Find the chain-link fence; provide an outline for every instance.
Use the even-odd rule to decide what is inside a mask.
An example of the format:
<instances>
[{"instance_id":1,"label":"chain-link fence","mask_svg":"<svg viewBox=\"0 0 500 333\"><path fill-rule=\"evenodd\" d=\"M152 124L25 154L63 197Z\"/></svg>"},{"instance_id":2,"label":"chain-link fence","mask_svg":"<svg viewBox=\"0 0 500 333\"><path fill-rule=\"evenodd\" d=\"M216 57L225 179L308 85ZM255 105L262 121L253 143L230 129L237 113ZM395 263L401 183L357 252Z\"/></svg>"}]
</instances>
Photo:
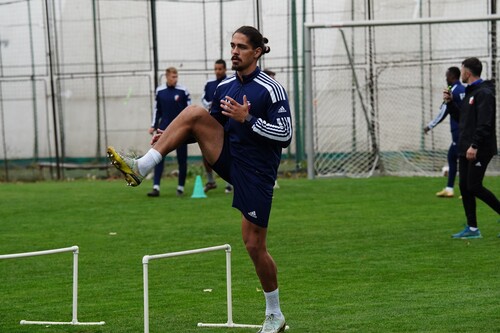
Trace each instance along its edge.
<instances>
[{"instance_id":1,"label":"chain-link fence","mask_svg":"<svg viewBox=\"0 0 500 333\"><path fill-rule=\"evenodd\" d=\"M487 2L477 3L463 3L461 7L443 3L425 10L439 9L444 13L455 14L446 19L432 18L420 18L423 7L415 11L417 18L410 20L384 20L390 16L379 8L381 14L371 21L322 24L310 23L310 60L305 70L311 72L310 97L311 122L309 134L311 138L310 159L310 175L336 175L362 177L378 174L409 175L439 175L447 164L447 152L452 141L448 119L426 135L423 129L439 112L442 101L442 92L447 86L444 73L451 66L459 67L465 58L473 56L480 58L483 63L483 78L490 78L496 81L499 63L496 58L498 48L496 34L497 20L488 19L486 14L482 20L466 20L466 15L474 11L491 12ZM499 173L500 162L496 158L491 161L490 173ZM458 19L457 14L463 14L463 19ZM497 133L500 124L497 117ZM500 92L497 84L497 98Z\"/></svg>"},{"instance_id":2,"label":"chain-link fence","mask_svg":"<svg viewBox=\"0 0 500 333\"><path fill-rule=\"evenodd\" d=\"M232 32L243 24L257 26L270 41L271 52L262 58L260 67L272 69L287 90L294 114L295 136L291 146L285 153L299 168L303 166L305 117L303 110L303 21L321 22L443 16L458 14L481 15L490 12L492 7L486 2L479 3L461 0L429 0L412 1L387 0L341 1L319 0L120 0L0 0L0 180L63 178L79 175L106 176L105 147L109 144L140 154L147 150L149 139L147 132L150 123L156 85L163 81L164 68L175 65L179 71L179 83L187 87L194 103L199 103L206 80L212 77L213 62L219 58L230 60L229 42ZM349 68L323 67L322 63L343 56L344 47L326 38L323 52L315 54L317 84L336 76L349 78ZM334 145L345 137L334 128L325 140L332 144L324 153L334 156L340 150ZM349 103L353 89L349 86L332 94L341 103ZM365 45L355 49L356 60L369 56ZM190 145L189 156L200 156L197 145ZM317 99L318 107L332 109L321 99ZM354 144L361 147L368 138L362 136ZM358 68L360 75L365 75L366 68ZM398 36L394 43L405 37ZM329 126L319 118L323 126Z\"/></svg>"},{"instance_id":3,"label":"chain-link fence","mask_svg":"<svg viewBox=\"0 0 500 333\"><path fill-rule=\"evenodd\" d=\"M0 178L5 180L46 178L47 174L54 178L71 177L71 169L84 169L83 174L105 174L105 148L110 142L124 150L140 154L147 150L149 139L147 131L150 124L156 84L162 83L165 67L174 66L179 69L179 83L187 87L194 103L199 105L205 81L213 76L213 63L219 58L230 59L229 43L232 32L241 25L258 26L269 39L273 52L262 59L261 67L268 67L277 73L277 79L288 87L292 83L291 46L291 6L288 1L216 0L181 1L113 0L2 0L0 4L0 159L1 167ZM197 145L190 145L190 156L200 156ZM288 152L290 157L295 149L293 145ZM288 88L291 99L294 92Z\"/></svg>"}]
</instances>

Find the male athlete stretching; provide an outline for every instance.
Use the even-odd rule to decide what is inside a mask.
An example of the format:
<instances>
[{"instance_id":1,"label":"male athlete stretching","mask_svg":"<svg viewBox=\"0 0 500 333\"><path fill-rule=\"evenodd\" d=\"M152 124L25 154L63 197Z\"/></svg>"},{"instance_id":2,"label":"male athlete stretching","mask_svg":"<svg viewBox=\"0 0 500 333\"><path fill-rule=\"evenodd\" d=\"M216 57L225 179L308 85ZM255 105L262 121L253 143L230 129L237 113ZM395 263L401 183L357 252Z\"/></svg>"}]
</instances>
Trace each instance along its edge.
<instances>
[{"instance_id":1,"label":"male athlete stretching","mask_svg":"<svg viewBox=\"0 0 500 333\"><path fill-rule=\"evenodd\" d=\"M280 310L276 263L267 251L266 242L267 226L271 208L273 189L281 156L281 150L289 145L292 137L291 118L287 94L280 84L261 71L257 64L258 59L271 49L265 44L269 41L255 28L243 25L232 35L231 48L232 69L236 70L236 74L220 83L216 90L209 115L201 106L190 106L183 110L160 135L155 136L152 141L153 146L140 160L119 155L112 147L108 147L108 156L112 162L124 175L129 185L137 186L162 158L183 143L193 138L198 142L204 156L216 172L224 179L234 185L233 206L242 212L242 237L247 250L253 262L265 294L266 304L266 317L260 333L276 333L285 331L285 319Z\"/></svg>"}]
</instances>

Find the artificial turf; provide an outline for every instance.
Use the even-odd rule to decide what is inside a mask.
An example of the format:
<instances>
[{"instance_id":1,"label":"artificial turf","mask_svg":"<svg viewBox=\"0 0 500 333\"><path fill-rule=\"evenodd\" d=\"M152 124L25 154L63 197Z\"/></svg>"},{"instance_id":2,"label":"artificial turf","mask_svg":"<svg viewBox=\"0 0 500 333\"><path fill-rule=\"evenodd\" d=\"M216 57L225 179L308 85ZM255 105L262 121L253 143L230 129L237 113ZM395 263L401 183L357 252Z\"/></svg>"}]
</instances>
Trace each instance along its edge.
<instances>
[{"instance_id":1,"label":"artificial turf","mask_svg":"<svg viewBox=\"0 0 500 333\"><path fill-rule=\"evenodd\" d=\"M282 309L292 332L500 332L500 246L498 216L482 203L478 203L478 221L484 238L470 241L450 239L450 235L461 230L465 220L459 198L439 199L433 195L444 185L444 178L407 178L381 177L368 179L279 179L280 187L275 193L268 236L268 247L278 266ZM258 325L264 318L264 299L259 283L241 240L239 212L231 207L231 196L224 194L222 183L204 199L189 198L194 181L191 177L184 197L175 197L175 179L166 179L162 184L162 195L158 198L145 197L151 186L149 181L137 188L126 188L123 180L85 180L68 182L0 183L0 254L34 251L79 245L80 249L79 262L79 321L105 321L106 325L99 327L21 326L19 320L71 321L72 257L70 253L31 258L0 260L0 332L57 332L114 333L143 331L142 256L230 243L232 247L233 302L234 322ZM226 322L224 253L220 252L150 262L150 332L196 332L255 332L255 329L197 328L197 322ZM485 185L500 196L500 177L486 177Z\"/></svg>"}]
</instances>

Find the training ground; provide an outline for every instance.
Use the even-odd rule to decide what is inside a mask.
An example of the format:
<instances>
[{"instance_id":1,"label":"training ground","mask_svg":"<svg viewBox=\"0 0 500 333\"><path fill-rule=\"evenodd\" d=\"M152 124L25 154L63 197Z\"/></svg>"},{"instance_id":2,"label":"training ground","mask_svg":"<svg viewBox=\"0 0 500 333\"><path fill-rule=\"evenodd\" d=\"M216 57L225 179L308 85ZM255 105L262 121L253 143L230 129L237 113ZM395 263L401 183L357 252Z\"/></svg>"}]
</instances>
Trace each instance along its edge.
<instances>
[{"instance_id":1,"label":"training ground","mask_svg":"<svg viewBox=\"0 0 500 333\"><path fill-rule=\"evenodd\" d=\"M365 179L279 179L280 189L276 190L268 237L269 250L274 257L279 269L281 304L292 333L346 332L500 332L500 278L499 253L500 245L498 216L478 201L478 220L484 239L468 241L451 239L449 235L462 229L464 220L460 199L438 199L433 194L445 185L445 178L401 178L384 177ZM127 188L123 180L87 180L70 182L0 183L0 254L34 251L78 245L80 249L78 316L80 321L106 321L104 326L84 327L19 325L21 319L67 321L71 316L72 259L70 253L0 261L0 333L57 332L100 333L143 332L143 302L142 259L143 255L185 250L229 243L232 247L233 306L235 322L259 324L263 320L264 300L259 283L241 240L239 212L231 207L231 197L223 193L223 182L204 199L190 199L194 178L189 178L185 197L175 197L175 179L166 179L162 184L162 197L152 199L145 196L152 186L149 180L137 188ZM231 332L251 333L254 329L197 328L199 321L222 322L226 321L225 260L223 253L207 253L155 262L149 269L150 332L202 333ZM484 184L498 195L500 191L500 177L487 177Z\"/></svg>"}]
</instances>

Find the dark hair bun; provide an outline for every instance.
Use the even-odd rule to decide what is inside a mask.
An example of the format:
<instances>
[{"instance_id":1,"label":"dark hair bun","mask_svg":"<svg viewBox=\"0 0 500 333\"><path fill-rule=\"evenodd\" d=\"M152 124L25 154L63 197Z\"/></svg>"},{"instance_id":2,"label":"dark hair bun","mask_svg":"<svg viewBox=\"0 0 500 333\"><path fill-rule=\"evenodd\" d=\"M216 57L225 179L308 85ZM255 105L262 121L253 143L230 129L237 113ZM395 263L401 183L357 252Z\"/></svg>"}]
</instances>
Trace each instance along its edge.
<instances>
[{"instance_id":1,"label":"dark hair bun","mask_svg":"<svg viewBox=\"0 0 500 333\"><path fill-rule=\"evenodd\" d=\"M270 47L266 45L269 41L266 37L263 37L262 40L264 45L263 46L263 54L265 54L269 53L271 49L270 48Z\"/></svg>"}]
</instances>

